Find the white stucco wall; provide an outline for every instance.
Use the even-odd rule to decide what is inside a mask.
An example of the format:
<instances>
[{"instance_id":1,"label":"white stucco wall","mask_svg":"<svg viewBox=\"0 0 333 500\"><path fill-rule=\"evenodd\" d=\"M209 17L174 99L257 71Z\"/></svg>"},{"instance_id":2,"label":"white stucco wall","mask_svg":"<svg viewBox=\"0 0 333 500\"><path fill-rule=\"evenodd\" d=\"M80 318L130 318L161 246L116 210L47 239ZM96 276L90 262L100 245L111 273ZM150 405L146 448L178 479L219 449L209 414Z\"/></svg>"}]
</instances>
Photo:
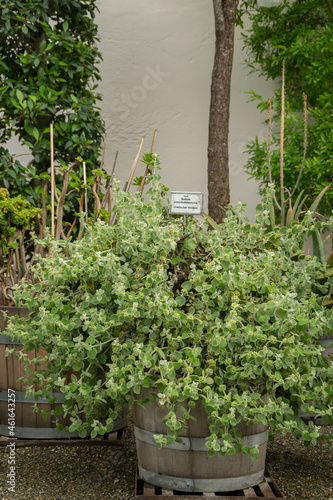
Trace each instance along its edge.
<instances>
[{"instance_id":1,"label":"white stucco wall","mask_svg":"<svg viewBox=\"0 0 333 500\"><path fill-rule=\"evenodd\" d=\"M100 67L102 79L99 90L103 95L102 110L108 133L105 167L110 170L116 149L119 155L115 176L125 182L143 136L145 137L144 152L149 151L154 131L158 130L154 149L161 157L163 182L172 190L203 191L207 203L207 149L211 75L214 55L214 21L212 0L100 0L97 21L99 25L103 62ZM259 80L257 76L248 76L243 61L245 56L240 39L240 32L236 31L232 87L230 133L230 167L231 203L241 201L248 204L248 213L252 219L258 201L256 181L249 181L244 169L246 158L243 153L246 143L257 134L261 136L267 132L261 124L262 118L254 103L247 103L248 97L246 92L251 88L268 96L272 92L265 80ZM143 164L138 166L136 174L142 176Z\"/></svg>"}]
</instances>

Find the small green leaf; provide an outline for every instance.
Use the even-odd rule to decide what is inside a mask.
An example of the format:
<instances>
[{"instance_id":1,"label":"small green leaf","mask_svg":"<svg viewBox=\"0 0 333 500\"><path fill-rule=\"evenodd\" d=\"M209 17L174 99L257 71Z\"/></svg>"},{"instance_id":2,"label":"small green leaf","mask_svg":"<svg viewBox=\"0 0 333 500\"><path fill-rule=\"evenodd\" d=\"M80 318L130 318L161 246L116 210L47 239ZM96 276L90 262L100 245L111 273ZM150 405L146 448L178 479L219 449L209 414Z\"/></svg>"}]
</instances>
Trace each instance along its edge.
<instances>
[{"instance_id":1,"label":"small green leaf","mask_svg":"<svg viewBox=\"0 0 333 500\"><path fill-rule=\"evenodd\" d=\"M18 89L16 91L16 95L19 101L22 102L24 97L22 92Z\"/></svg>"},{"instance_id":2,"label":"small green leaf","mask_svg":"<svg viewBox=\"0 0 333 500\"><path fill-rule=\"evenodd\" d=\"M186 281L182 284L182 288L186 290L190 290L192 287L192 286L191 282L187 281Z\"/></svg>"},{"instance_id":3,"label":"small green leaf","mask_svg":"<svg viewBox=\"0 0 333 500\"><path fill-rule=\"evenodd\" d=\"M302 317L298 317L297 319L299 326L301 326L305 325L309 323L309 318Z\"/></svg>"},{"instance_id":4,"label":"small green leaf","mask_svg":"<svg viewBox=\"0 0 333 500\"><path fill-rule=\"evenodd\" d=\"M88 350L87 354L90 360L91 359L95 359L97 355L97 350L95 349L93 349L89 351Z\"/></svg>"},{"instance_id":5,"label":"small green leaf","mask_svg":"<svg viewBox=\"0 0 333 500\"><path fill-rule=\"evenodd\" d=\"M175 299L176 302L179 307L183 306L185 304L186 300L184 296L177 296Z\"/></svg>"},{"instance_id":6,"label":"small green leaf","mask_svg":"<svg viewBox=\"0 0 333 500\"><path fill-rule=\"evenodd\" d=\"M39 133L37 128L34 127L33 130L33 135L35 138L37 142L39 138Z\"/></svg>"}]
</instances>

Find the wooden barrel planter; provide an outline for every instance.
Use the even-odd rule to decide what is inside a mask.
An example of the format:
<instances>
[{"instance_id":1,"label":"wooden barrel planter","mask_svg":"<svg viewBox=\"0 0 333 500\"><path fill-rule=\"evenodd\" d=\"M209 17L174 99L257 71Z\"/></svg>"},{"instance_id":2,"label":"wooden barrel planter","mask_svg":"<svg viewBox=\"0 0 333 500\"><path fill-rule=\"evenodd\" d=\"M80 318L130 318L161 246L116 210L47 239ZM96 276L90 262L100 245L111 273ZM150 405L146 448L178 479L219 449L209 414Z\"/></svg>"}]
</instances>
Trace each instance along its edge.
<instances>
[{"instance_id":1,"label":"wooden barrel planter","mask_svg":"<svg viewBox=\"0 0 333 500\"><path fill-rule=\"evenodd\" d=\"M268 428L261 424L240 426L243 436L243 446L259 445L259 459L254 463L248 455L241 453L223 456L216 454L212 457L208 456L207 449L205 445L206 437L210 435L206 413L202 405L197 405L191 413L197 421L188 421L188 428L181 432L182 443L175 443L170 446L164 446L161 450L157 450L153 434L167 434L167 428L162 422L168 412L154 402L150 402L142 407L135 403L133 408L134 428L137 450L139 477L147 482L159 487L187 492L211 492L239 490L257 485L263 480L264 474L268 433ZM143 398L149 397L151 389L144 389L139 396Z\"/></svg>"},{"instance_id":2,"label":"wooden barrel planter","mask_svg":"<svg viewBox=\"0 0 333 500\"><path fill-rule=\"evenodd\" d=\"M8 389L15 391L15 437L27 439L60 439L75 438L79 437L77 432L69 433L65 430L59 431L52 420L53 416L48 415L45 421L43 416L34 411L34 403L37 401L26 396L25 388L23 382L18 380L24 373L23 367L20 361L16 359L14 355L5 356L6 348L22 349L22 344L13 342L10 338L0 333L0 436L9 436L8 419ZM0 332L6 327L2 311L7 311L8 316L17 315L21 317L26 317L29 311L25 308L7 307L2 306L0 309ZM50 410L55 409L61 405L63 398L62 393L55 393L56 402L52 405L41 398L38 399L38 407L42 410ZM127 410L125 410L121 419L115 422L112 432L115 432L124 428L128 421ZM58 421L65 426L71 424L69 415L66 418L62 417ZM36 357L37 352L32 350L29 354L30 358ZM39 350L38 353L43 355L43 350Z\"/></svg>"}]
</instances>

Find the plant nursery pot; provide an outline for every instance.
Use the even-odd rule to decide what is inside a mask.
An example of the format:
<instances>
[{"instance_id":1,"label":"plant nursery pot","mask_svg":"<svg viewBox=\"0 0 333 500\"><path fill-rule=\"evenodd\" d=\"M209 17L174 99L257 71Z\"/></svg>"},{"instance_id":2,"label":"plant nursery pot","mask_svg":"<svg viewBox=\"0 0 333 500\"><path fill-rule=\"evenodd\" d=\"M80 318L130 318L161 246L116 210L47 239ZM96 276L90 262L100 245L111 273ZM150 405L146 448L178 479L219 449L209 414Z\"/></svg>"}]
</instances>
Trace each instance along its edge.
<instances>
[{"instance_id":1,"label":"plant nursery pot","mask_svg":"<svg viewBox=\"0 0 333 500\"><path fill-rule=\"evenodd\" d=\"M58 431L50 415L44 420L42 415L35 412L34 407L35 399L26 396L25 387L22 381L17 380L24 374L24 369L20 361L16 359L14 355L5 356L6 348L14 348L18 350L22 349L22 344L13 342L10 338L0 333L0 436L10 436L18 438L31 439L58 439L75 438L79 437L77 432L73 432L69 434L67 430ZM26 317L30 311L26 308L20 307L0 306L0 332L4 330L6 325L4 319L3 312L6 311L9 316L17 315L21 317ZM56 398L56 402L52 405L41 398L38 399L38 407L42 410L50 410L55 409L61 405L63 398L62 393L55 393ZM9 425L9 393L8 388L15 392L15 406L10 406L14 409L15 415L15 425L13 430ZM113 432L123 429L127 423L127 409L125 409L121 419L114 423ZM60 417L59 422L64 426L71 424L69 414L66 418ZM41 348L38 352L34 351L29 352L29 357L34 358L38 354L44 354Z\"/></svg>"},{"instance_id":2,"label":"plant nursery pot","mask_svg":"<svg viewBox=\"0 0 333 500\"><path fill-rule=\"evenodd\" d=\"M259 445L259 459L254 463L249 455L241 453L223 456L216 454L212 457L208 456L205 444L206 437L210 435L206 412L201 404L197 404L191 413L197 421L188 420L188 428L181 432L182 443L175 443L158 450L155 444L154 434L167 434L167 427L162 423L168 411L158 406L157 402L150 402L142 406L135 404L133 408L134 428L137 451L139 476L148 483L173 490L188 492L203 492L231 491L247 488L258 484L263 480L268 436L268 427L261 424L239 426L243 435L243 444L251 446ZM138 398L148 398L154 389L143 389Z\"/></svg>"}]
</instances>

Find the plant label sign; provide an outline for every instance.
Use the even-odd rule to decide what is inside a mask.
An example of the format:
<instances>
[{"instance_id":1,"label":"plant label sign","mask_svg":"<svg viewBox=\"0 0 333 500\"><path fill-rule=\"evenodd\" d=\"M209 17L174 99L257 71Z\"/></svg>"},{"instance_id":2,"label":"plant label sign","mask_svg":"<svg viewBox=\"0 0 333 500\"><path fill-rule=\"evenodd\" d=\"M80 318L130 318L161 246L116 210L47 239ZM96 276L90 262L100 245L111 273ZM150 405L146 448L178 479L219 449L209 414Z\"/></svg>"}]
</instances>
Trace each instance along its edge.
<instances>
[{"instance_id":1,"label":"plant label sign","mask_svg":"<svg viewBox=\"0 0 333 500\"><path fill-rule=\"evenodd\" d=\"M177 215L201 215L203 211L203 193L197 192L192 192L170 191L170 214Z\"/></svg>"}]
</instances>

